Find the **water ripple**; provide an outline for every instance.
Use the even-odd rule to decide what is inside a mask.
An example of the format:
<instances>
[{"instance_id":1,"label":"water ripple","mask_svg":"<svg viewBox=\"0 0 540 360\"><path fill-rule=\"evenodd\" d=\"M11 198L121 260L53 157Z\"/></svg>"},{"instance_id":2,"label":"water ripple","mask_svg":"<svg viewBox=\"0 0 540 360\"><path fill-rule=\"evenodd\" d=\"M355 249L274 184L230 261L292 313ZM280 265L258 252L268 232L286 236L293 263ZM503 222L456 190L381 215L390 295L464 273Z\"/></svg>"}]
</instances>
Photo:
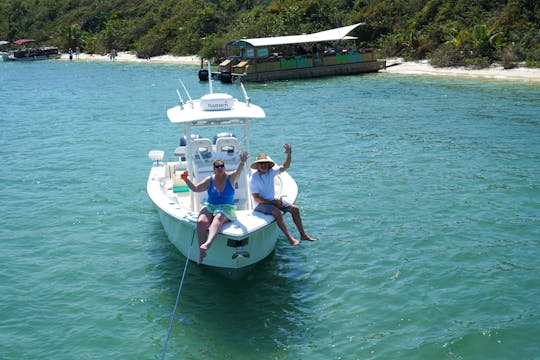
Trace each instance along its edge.
<instances>
[{"instance_id":1,"label":"water ripple","mask_svg":"<svg viewBox=\"0 0 540 360\"><path fill-rule=\"evenodd\" d=\"M289 359L534 358L537 352L532 339L540 337L538 262L540 243L540 167L539 88L530 85L470 80L418 78L380 74L374 75L247 85L253 101L266 108L268 120L252 123L254 145L251 153L266 152L279 162L283 159L281 143L293 143L293 162L290 171L299 184L299 201L306 229L319 240L292 248L282 236L274 254L260 264L244 282L227 281L204 267L189 266L168 349L169 357L208 359ZM185 260L169 242L145 193L149 149L162 148L170 157L180 131L165 120L165 110L176 103L176 78L184 79L193 96L199 96L208 86L195 79L196 68L161 65L65 62L30 64L3 64L2 82L8 91L0 109L8 117L1 117L4 170L0 176L1 239L0 302L0 358L159 358ZM215 86L242 98L240 88Z\"/></svg>"}]
</instances>

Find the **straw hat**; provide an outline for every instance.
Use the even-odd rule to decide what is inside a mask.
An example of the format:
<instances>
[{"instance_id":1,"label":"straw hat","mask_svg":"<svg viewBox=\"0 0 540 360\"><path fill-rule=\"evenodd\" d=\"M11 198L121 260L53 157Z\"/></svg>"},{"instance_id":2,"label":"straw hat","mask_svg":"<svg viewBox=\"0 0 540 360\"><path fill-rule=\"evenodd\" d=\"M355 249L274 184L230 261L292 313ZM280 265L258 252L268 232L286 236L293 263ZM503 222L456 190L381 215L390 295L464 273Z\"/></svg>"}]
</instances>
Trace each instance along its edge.
<instances>
[{"instance_id":1,"label":"straw hat","mask_svg":"<svg viewBox=\"0 0 540 360\"><path fill-rule=\"evenodd\" d=\"M263 153L260 153L257 157L256 161L251 164L251 168L253 169L257 169L258 167L257 163L271 163L271 166L269 167L273 167L275 166L275 162L267 155Z\"/></svg>"}]
</instances>

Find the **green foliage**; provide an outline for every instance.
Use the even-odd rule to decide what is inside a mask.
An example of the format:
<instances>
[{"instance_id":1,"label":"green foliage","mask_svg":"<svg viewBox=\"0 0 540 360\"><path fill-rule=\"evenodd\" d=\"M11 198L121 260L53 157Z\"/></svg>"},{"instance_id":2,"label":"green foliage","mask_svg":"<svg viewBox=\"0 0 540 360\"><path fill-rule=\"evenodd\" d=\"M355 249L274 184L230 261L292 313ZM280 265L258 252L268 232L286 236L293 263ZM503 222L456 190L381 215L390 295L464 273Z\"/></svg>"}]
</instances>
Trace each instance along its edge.
<instances>
[{"instance_id":1,"label":"green foliage","mask_svg":"<svg viewBox=\"0 0 540 360\"><path fill-rule=\"evenodd\" d=\"M361 22L367 24L356 29L352 35L358 37L358 45L375 48L379 56L397 56L414 59L429 59L437 65L484 66L497 60L510 67L523 60L532 65L540 63L540 3L535 0L276 0L1 0L0 5L0 40L12 41L20 38L33 37L43 43L58 45L65 51L78 45L83 52L107 53L113 48L122 51L135 51L140 58L170 53L176 55L198 54L206 58L223 56L226 42L235 38L272 36L305 33Z\"/></svg>"}]
</instances>

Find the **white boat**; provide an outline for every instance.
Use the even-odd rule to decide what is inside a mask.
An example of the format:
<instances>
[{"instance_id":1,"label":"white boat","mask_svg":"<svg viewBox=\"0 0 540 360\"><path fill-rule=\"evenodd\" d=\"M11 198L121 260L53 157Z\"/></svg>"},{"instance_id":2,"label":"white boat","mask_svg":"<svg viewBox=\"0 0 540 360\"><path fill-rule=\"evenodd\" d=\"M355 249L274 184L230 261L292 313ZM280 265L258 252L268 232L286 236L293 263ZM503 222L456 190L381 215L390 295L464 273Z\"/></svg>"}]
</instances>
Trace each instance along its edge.
<instances>
[{"instance_id":1,"label":"white boat","mask_svg":"<svg viewBox=\"0 0 540 360\"><path fill-rule=\"evenodd\" d=\"M163 227L169 239L189 260L197 262L199 255L199 248L196 230L197 217L207 195L207 191L199 193L192 192L181 179L181 173L188 171L193 182L197 183L213 173L213 160L222 158L228 171L234 170L240 161L239 156L242 151L249 151L249 133L251 120L264 120L266 112L260 107L251 103L244 88L245 101L241 101L225 93L213 93L211 80L209 93L194 101L182 84L188 100L185 102L177 89L179 104L167 110L168 119L173 123L181 125L180 138L180 146L174 148L174 161L163 161L165 151L159 150L149 151L149 157L153 162L147 182L147 191L150 198L157 208ZM235 203L237 207L237 220L226 223L208 251L202 264L218 271L230 278L241 278L257 263L273 253L280 231L273 216L253 211L252 197L249 191L249 181L252 171L247 164L236 184L235 195ZM298 190L296 182L287 172L282 172L275 180L276 196L285 196L288 202L294 203Z\"/></svg>"}]
</instances>

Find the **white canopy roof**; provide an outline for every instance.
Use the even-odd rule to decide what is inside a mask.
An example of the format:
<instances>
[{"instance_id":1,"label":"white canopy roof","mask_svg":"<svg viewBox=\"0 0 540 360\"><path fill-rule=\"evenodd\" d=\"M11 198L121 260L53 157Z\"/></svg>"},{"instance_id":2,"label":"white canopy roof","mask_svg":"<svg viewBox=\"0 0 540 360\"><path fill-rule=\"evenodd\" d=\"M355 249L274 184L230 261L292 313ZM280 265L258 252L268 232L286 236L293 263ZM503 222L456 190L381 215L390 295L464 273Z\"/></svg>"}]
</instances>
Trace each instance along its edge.
<instances>
[{"instance_id":1,"label":"white canopy roof","mask_svg":"<svg viewBox=\"0 0 540 360\"><path fill-rule=\"evenodd\" d=\"M231 107L225 110L217 110L213 111L205 109L200 100L192 100L182 106L176 106L167 110L167 116L172 123L188 123L194 126L215 126L221 124L234 124L237 119L241 124L245 120L261 119L266 117L263 109L256 105L243 102L233 99ZM223 95L221 94L213 94L216 95Z\"/></svg>"},{"instance_id":2,"label":"white canopy roof","mask_svg":"<svg viewBox=\"0 0 540 360\"><path fill-rule=\"evenodd\" d=\"M347 36L348 33L360 25L365 23L358 23L356 24L310 34L284 36L260 38L242 39L232 41L228 44L239 46L252 46L256 47L282 45L293 44L310 43L327 42L352 39L356 39L356 37Z\"/></svg>"}]
</instances>

